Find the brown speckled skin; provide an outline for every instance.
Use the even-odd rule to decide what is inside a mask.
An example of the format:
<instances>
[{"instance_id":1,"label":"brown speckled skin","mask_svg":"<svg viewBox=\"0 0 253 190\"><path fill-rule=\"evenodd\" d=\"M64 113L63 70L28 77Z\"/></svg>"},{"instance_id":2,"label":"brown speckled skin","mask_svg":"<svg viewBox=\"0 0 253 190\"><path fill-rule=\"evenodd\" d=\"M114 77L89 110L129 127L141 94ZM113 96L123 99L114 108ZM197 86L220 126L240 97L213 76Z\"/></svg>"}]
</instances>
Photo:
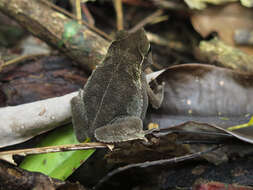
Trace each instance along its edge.
<instances>
[{"instance_id":1,"label":"brown speckled skin","mask_svg":"<svg viewBox=\"0 0 253 190\"><path fill-rule=\"evenodd\" d=\"M83 89L79 94L79 96L75 97L71 100L72 114L74 130L78 140L82 142L88 137L94 140L106 142L123 141L137 139L138 137L123 134L128 132L127 120L129 119L132 126L129 129L134 129L130 133L138 132L142 133L142 121L145 116L148 104L148 98L146 88L147 83L143 71L145 59L148 53L150 45L143 29L140 30L130 35L125 32L119 32L116 40L110 46L103 62L93 72ZM98 134L94 136L96 129L109 125L111 124L115 125L104 130L100 130ZM123 126L125 128L117 134L116 124L120 130ZM114 138L114 134L119 136ZM104 136L102 132L106 133ZM111 132L112 134L106 134ZM138 126L133 126L137 124Z\"/></svg>"}]
</instances>

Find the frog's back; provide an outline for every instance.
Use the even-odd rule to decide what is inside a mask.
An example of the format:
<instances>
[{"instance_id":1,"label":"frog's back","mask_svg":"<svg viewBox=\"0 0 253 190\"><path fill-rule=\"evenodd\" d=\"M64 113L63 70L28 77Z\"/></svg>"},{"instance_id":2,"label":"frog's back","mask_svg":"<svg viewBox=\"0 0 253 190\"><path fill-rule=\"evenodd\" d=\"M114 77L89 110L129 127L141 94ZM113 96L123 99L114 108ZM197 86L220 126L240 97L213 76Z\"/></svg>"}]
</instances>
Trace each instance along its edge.
<instances>
[{"instance_id":1,"label":"frog's back","mask_svg":"<svg viewBox=\"0 0 253 190\"><path fill-rule=\"evenodd\" d=\"M140 80L134 82L126 70L118 70L122 69L119 64L118 67L113 67L112 68L110 64L98 67L92 75L84 89L85 92L83 97L84 99L84 105L87 111L87 116L89 128L91 133L97 128L102 126L108 123L113 121L116 117L129 115L136 116L140 117L142 113L143 101L141 89L142 88Z\"/></svg>"},{"instance_id":2,"label":"frog's back","mask_svg":"<svg viewBox=\"0 0 253 190\"><path fill-rule=\"evenodd\" d=\"M112 43L109 49L106 57L102 64L98 66L89 79L84 88L84 106L87 111L87 118L90 135L93 134L94 130L111 122L118 117L133 116L141 117L144 108L146 110L146 98L143 98L143 91L141 81L142 69L142 65L144 54L147 54L149 47L149 43L145 34L144 30L140 30L133 34L129 35L125 33L120 33L117 40Z\"/></svg>"}]
</instances>

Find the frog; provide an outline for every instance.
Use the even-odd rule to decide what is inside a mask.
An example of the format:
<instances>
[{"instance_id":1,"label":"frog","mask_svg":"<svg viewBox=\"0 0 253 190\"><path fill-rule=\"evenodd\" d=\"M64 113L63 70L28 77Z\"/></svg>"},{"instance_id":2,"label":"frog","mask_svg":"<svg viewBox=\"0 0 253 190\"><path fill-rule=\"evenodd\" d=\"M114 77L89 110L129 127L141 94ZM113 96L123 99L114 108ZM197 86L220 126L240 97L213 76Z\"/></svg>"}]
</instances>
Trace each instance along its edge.
<instances>
[{"instance_id":1,"label":"frog","mask_svg":"<svg viewBox=\"0 0 253 190\"><path fill-rule=\"evenodd\" d=\"M110 45L103 61L97 66L88 79L83 89L79 91L78 95L71 99L71 108L74 131L78 141L82 142L88 138L94 141L106 143L117 143L139 139L147 141L145 136L149 132L143 130L143 123L149 102L148 97L150 97L151 103L154 108L159 108L162 102L164 90L164 84L157 86L156 93L150 88L147 82L144 70L152 63L152 56L149 41L143 28L131 34L125 31L119 31L116 35L116 39Z\"/></svg>"}]
</instances>

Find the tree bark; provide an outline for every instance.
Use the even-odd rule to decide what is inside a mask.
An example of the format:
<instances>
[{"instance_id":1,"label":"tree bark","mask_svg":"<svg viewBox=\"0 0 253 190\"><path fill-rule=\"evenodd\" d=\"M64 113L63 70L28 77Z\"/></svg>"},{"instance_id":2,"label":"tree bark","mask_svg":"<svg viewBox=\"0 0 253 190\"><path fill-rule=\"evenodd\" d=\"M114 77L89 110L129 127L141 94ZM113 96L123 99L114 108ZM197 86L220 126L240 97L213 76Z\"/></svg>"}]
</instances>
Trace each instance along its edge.
<instances>
[{"instance_id":1,"label":"tree bark","mask_svg":"<svg viewBox=\"0 0 253 190\"><path fill-rule=\"evenodd\" d=\"M0 0L0 11L16 20L16 21L32 34L36 36L47 43L60 51L73 60L82 67L86 69L90 70L94 69L96 65L100 63L106 53L107 49L110 43L83 25L78 25L71 19L60 13L53 10L39 0ZM66 33L70 28L68 27L73 27L76 29L75 33L71 36L66 37Z\"/></svg>"}]
</instances>

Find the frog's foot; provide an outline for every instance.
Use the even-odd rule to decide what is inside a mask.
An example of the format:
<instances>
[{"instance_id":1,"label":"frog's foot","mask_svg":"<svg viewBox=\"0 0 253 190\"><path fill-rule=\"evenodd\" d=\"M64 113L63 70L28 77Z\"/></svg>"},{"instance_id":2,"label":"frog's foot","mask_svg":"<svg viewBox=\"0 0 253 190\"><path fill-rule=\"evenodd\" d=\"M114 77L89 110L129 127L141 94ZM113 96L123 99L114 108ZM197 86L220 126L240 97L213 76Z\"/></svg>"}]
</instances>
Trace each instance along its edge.
<instances>
[{"instance_id":1,"label":"frog's foot","mask_svg":"<svg viewBox=\"0 0 253 190\"><path fill-rule=\"evenodd\" d=\"M154 86L154 90L152 90L148 85L148 90L147 90L149 98L149 100L153 108L158 109L161 105L163 101L164 97L164 94L165 82L162 82L162 83L160 86L155 79L154 81L153 79L152 83Z\"/></svg>"},{"instance_id":2,"label":"frog's foot","mask_svg":"<svg viewBox=\"0 0 253 190\"><path fill-rule=\"evenodd\" d=\"M149 129L144 131L145 135L154 134L152 133L158 132L161 130L158 128L151 128L153 129Z\"/></svg>"},{"instance_id":3,"label":"frog's foot","mask_svg":"<svg viewBox=\"0 0 253 190\"><path fill-rule=\"evenodd\" d=\"M137 117L133 116L126 116L117 119L113 121L113 123L103 126L95 130L94 135L97 140L101 142L108 143L112 143L123 142L132 140L141 139L147 141L145 137L145 133L143 130L143 124L141 119Z\"/></svg>"}]
</instances>

